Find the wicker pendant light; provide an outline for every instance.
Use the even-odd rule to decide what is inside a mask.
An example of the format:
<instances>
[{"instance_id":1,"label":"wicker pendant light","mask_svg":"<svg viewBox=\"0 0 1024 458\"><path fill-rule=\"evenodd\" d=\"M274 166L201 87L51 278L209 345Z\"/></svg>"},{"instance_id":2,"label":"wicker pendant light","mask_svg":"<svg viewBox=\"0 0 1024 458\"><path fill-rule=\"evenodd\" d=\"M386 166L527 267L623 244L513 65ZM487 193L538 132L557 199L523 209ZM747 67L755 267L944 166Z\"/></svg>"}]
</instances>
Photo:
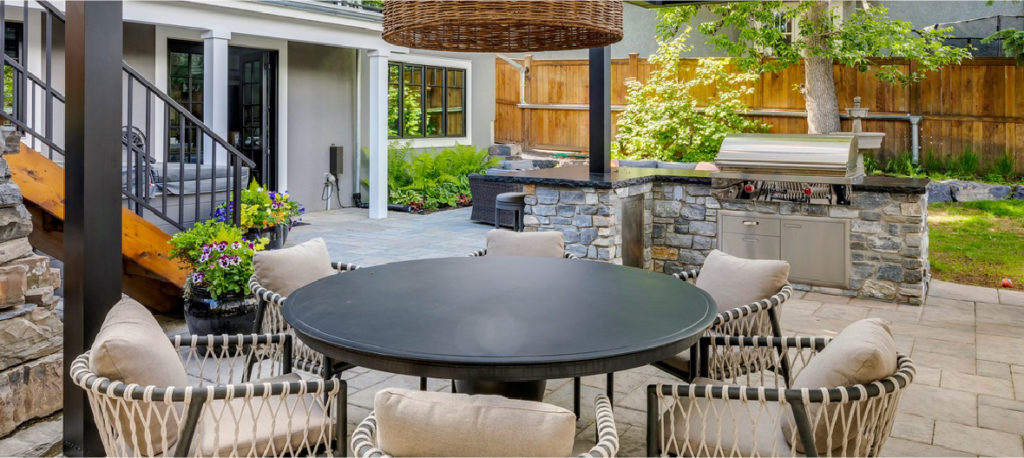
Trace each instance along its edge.
<instances>
[{"instance_id":1,"label":"wicker pendant light","mask_svg":"<svg viewBox=\"0 0 1024 458\"><path fill-rule=\"evenodd\" d=\"M623 6L621 0L385 0L382 39L392 44L409 48L464 52L529 52L602 47L621 40L623 35L622 24Z\"/></svg>"}]
</instances>

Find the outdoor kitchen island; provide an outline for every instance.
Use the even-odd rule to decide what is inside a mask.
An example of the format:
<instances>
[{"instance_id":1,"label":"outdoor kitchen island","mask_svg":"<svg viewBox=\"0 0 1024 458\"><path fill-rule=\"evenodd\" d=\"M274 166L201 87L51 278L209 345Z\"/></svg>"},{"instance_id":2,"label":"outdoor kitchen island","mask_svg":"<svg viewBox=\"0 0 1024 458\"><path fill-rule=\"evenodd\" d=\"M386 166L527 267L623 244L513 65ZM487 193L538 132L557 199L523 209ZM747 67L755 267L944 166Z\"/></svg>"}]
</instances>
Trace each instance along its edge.
<instances>
[{"instance_id":1,"label":"outdoor kitchen island","mask_svg":"<svg viewBox=\"0 0 1024 458\"><path fill-rule=\"evenodd\" d=\"M740 256L753 258L786 259L791 262L791 280L798 289L921 305L929 281L926 179L869 176L853 186L847 202L828 204L713 197L711 172L694 170L620 167L605 175L591 175L586 165L484 176L489 181L521 184L526 195L524 217L525 231L561 231L565 236L566 251L585 259L593 259L671 273L701 266L707 254L715 248ZM742 273L737 273L736 281L742 281Z\"/></svg>"}]
</instances>

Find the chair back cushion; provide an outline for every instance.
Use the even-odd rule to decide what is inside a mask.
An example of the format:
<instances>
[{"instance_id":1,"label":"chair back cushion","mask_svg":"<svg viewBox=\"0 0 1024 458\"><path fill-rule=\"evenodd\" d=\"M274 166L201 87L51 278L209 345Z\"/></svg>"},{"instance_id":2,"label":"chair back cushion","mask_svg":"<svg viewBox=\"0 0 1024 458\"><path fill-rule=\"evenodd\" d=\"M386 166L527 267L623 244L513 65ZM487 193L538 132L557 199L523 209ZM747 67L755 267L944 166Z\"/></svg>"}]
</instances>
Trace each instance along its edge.
<instances>
[{"instance_id":1,"label":"chair back cushion","mask_svg":"<svg viewBox=\"0 0 1024 458\"><path fill-rule=\"evenodd\" d=\"M456 456L460 457L569 456L573 447L576 419L573 413L563 408L544 403L509 399L501 396L457 394L388 388L377 393L373 404L377 422L378 447L392 456Z\"/></svg>"},{"instance_id":2,"label":"chair back cushion","mask_svg":"<svg viewBox=\"0 0 1024 458\"><path fill-rule=\"evenodd\" d=\"M789 265L788 261L746 259L730 255L718 250L712 250L705 261L696 280L696 285L710 294L715 301L720 312L732 309L768 298L779 292L788 281Z\"/></svg>"},{"instance_id":3,"label":"chair back cushion","mask_svg":"<svg viewBox=\"0 0 1024 458\"><path fill-rule=\"evenodd\" d=\"M110 309L92 345L90 355L90 369L98 376L129 384L163 387L186 387L189 382L182 360L154 317L144 306L132 299L125 297ZM120 411L119 426L125 440L143 455L152 455L162 449L160 445L165 436L170 443L177 439L178 423L175 413L169 412L170 406L162 402L149 403L138 401ZM158 417L167 419L162 427ZM146 437L147 432L151 435L148 441Z\"/></svg>"},{"instance_id":4,"label":"chair back cushion","mask_svg":"<svg viewBox=\"0 0 1024 458\"><path fill-rule=\"evenodd\" d=\"M516 232L496 229L488 232L486 236L487 246L487 255L492 256L522 256L545 257L564 257L564 248L563 233L555 231L535 232Z\"/></svg>"},{"instance_id":5,"label":"chair back cushion","mask_svg":"<svg viewBox=\"0 0 1024 458\"><path fill-rule=\"evenodd\" d=\"M881 319L871 318L854 322L842 330L822 351L812 358L794 380L791 388L808 388L813 390L870 383L895 374L897 367L898 351L888 322ZM862 414L854 411L855 405L835 403L824 407L826 411L819 415L820 403L809 406L810 420L815 431L815 447L820 455L841 446L859 433ZM782 424L784 434L788 441L793 438L791 421ZM796 439L793 445L798 452L803 453L804 446L799 439L799 435L795 435ZM841 418L832 425L832 418L838 413Z\"/></svg>"},{"instance_id":6,"label":"chair back cushion","mask_svg":"<svg viewBox=\"0 0 1024 458\"><path fill-rule=\"evenodd\" d=\"M315 238L288 248L256 252L253 259L254 272L259 282L262 286L283 296L287 296L299 288L336 272L331 266L331 259L323 238Z\"/></svg>"}]
</instances>

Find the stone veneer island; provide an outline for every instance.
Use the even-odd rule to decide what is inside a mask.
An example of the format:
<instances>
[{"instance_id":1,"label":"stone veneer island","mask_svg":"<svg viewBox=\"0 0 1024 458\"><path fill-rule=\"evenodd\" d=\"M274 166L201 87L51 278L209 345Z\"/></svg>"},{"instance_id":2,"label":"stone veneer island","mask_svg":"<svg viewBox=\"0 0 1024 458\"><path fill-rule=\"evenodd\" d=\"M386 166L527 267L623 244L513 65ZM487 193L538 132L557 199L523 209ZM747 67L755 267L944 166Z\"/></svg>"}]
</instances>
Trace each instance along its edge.
<instances>
[{"instance_id":1,"label":"stone veneer island","mask_svg":"<svg viewBox=\"0 0 1024 458\"><path fill-rule=\"evenodd\" d=\"M845 258L834 261L846 264L847 277L843 285L793 284L796 289L914 304L922 304L929 281L926 180L870 176L854 186L850 205L830 205L748 200L719 200L712 196L710 172L704 171L621 167L609 174L592 176L586 166L568 166L483 177L490 181L522 184L526 196L525 231L560 231L564 234L567 251L582 258L624 264L670 274L701 266L708 252L720 246L721 229L719 223L724 212L738 212L749 216L822 217L822 221L837 221L847 228ZM737 273L737 281L742 281L742 273Z\"/></svg>"}]
</instances>

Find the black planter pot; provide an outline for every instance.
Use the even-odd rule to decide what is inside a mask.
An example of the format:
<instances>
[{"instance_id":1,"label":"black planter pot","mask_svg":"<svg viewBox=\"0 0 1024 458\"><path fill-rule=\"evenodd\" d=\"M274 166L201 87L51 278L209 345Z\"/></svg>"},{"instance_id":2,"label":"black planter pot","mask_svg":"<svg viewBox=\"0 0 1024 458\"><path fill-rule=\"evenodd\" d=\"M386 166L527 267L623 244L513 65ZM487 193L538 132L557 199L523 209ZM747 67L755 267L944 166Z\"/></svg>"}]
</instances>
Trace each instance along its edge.
<instances>
[{"instance_id":1,"label":"black planter pot","mask_svg":"<svg viewBox=\"0 0 1024 458\"><path fill-rule=\"evenodd\" d=\"M264 237L268 238L269 242L264 249L278 249L284 247L289 231L289 225L276 225L262 229L253 228L248 230L245 236L246 240L253 240Z\"/></svg>"},{"instance_id":2,"label":"black planter pot","mask_svg":"<svg viewBox=\"0 0 1024 458\"><path fill-rule=\"evenodd\" d=\"M213 299L205 289L197 287L192 287L190 297L185 302L184 309L186 322L190 333L194 335L247 334L256 333L256 320L258 301L251 295L240 294L235 296Z\"/></svg>"}]
</instances>

